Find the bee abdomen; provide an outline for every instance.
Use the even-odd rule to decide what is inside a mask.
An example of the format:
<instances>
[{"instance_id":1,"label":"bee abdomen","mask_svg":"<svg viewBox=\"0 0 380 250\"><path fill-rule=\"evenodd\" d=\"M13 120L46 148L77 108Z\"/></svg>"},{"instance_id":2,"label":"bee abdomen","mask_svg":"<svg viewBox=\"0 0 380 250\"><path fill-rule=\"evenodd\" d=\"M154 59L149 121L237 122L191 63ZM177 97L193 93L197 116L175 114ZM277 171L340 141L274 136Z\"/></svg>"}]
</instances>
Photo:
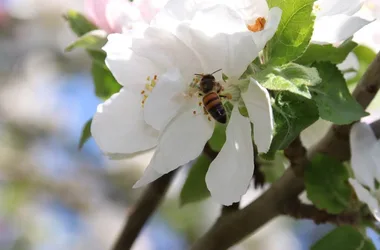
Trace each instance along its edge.
<instances>
[{"instance_id":1,"label":"bee abdomen","mask_svg":"<svg viewBox=\"0 0 380 250\"><path fill-rule=\"evenodd\" d=\"M223 105L217 93L213 92L211 92L203 97L203 103L205 108L214 119L219 122L223 124L227 122L227 118L225 110Z\"/></svg>"}]
</instances>

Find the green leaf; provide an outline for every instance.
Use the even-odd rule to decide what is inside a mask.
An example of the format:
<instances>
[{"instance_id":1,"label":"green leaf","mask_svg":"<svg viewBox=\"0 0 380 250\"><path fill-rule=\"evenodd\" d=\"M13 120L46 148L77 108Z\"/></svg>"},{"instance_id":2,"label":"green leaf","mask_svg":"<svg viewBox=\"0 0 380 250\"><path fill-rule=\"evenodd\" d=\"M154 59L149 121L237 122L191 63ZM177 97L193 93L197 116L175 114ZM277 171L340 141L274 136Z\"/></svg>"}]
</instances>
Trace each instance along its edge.
<instances>
[{"instance_id":1,"label":"green leaf","mask_svg":"<svg viewBox=\"0 0 380 250\"><path fill-rule=\"evenodd\" d=\"M309 87L312 96L318 107L319 113L322 119L330 121L336 124L348 124L359 119L367 114L351 95L347 87L346 83L342 74L336 66L328 62L322 62L313 64L318 70L319 74L322 79L322 83L316 86Z\"/></svg>"},{"instance_id":2,"label":"green leaf","mask_svg":"<svg viewBox=\"0 0 380 250\"><path fill-rule=\"evenodd\" d=\"M107 40L107 34L105 31L101 30L94 30L89 32L78 38L75 42L68 46L65 50L65 52L67 52L71 51L76 48L84 48L89 50L102 51L102 47L106 44Z\"/></svg>"},{"instance_id":3,"label":"green leaf","mask_svg":"<svg viewBox=\"0 0 380 250\"><path fill-rule=\"evenodd\" d=\"M357 83L362 77L368 68L369 66L375 58L376 57L376 53L371 49L365 46L361 45L358 45L353 51L353 52L356 56L359 62L359 68L355 77L349 80L348 79L348 84L350 84Z\"/></svg>"},{"instance_id":4,"label":"green leaf","mask_svg":"<svg viewBox=\"0 0 380 250\"><path fill-rule=\"evenodd\" d=\"M93 30L96 30L97 28L92 22L88 20L85 16L80 13L73 10L69 10L64 17L68 22L71 28L75 34L79 37L80 37Z\"/></svg>"},{"instance_id":5,"label":"green leaf","mask_svg":"<svg viewBox=\"0 0 380 250\"><path fill-rule=\"evenodd\" d=\"M329 233L324 237L313 245L310 250L376 250L376 249L372 242L365 236L350 226L340 226Z\"/></svg>"},{"instance_id":6,"label":"green leaf","mask_svg":"<svg viewBox=\"0 0 380 250\"><path fill-rule=\"evenodd\" d=\"M92 118L85 123L85 124L82 130L82 132L79 143L78 147L80 151L81 148L82 150L83 145L91 138L91 128Z\"/></svg>"},{"instance_id":7,"label":"green leaf","mask_svg":"<svg viewBox=\"0 0 380 250\"><path fill-rule=\"evenodd\" d=\"M352 41L348 41L339 46L340 47L335 47L329 44L327 45L310 44L306 51L301 57L295 61L300 64L308 65L315 62L328 61L334 64L338 64L344 61L347 56L358 44Z\"/></svg>"},{"instance_id":8,"label":"green leaf","mask_svg":"<svg viewBox=\"0 0 380 250\"><path fill-rule=\"evenodd\" d=\"M281 92L276 97L275 103L272 105L274 118L274 135L270 149L265 158L272 158L277 150L285 149L303 130L318 120L319 117L317 108L313 101L305 98L304 97L287 92Z\"/></svg>"},{"instance_id":9,"label":"green leaf","mask_svg":"<svg viewBox=\"0 0 380 250\"><path fill-rule=\"evenodd\" d=\"M325 210L332 214L338 214L344 211L350 205L351 189L350 185L348 183L349 174L344 165L335 158L321 154L317 154L312 160L305 170L305 184L308 198L310 199L317 208Z\"/></svg>"},{"instance_id":10,"label":"green leaf","mask_svg":"<svg viewBox=\"0 0 380 250\"><path fill-rule=\"evenodd\" d=\"M311 95L308 88L309 86L313 86L321 82L321 80L316 69L307 67L293 63L291 63L278 67L269 67L261 71L254 75L254 78L262 85L266 88L271 90L278 91L288 91L305 97L310 99Z\"/></svg>"},{"instance_id":11,"label":"green leaf","mask_svg":"<svg viewBox=\"0 0 380 250\"><path fill-rule=\"evenodd\" d=\"M180 194L180 204L185 205L189 203L197 202L207 198L210 196L210 193L206 186L205 177L208 170L210 163L211 165L211 160L206 156L202 154L191 168L188 175Z\"/></svg>"},{"instance_id":12,"label":"green leaf","mask_svg":"<svg viewBox=\"0 0 380 250\"><path fill-rule=\"evenodd\" d=\"M216 151L220 151L224 144L226 140L226 132L225 134L226 129L226 125L224 124L216 123L212 137L210 138L208 142L212 150Z\"/></svg>"},{"instance_id":13,"label":"green leaf","mask_svg":"<svg viewBox=\"0 0 380 250\"><path fill-rule=\"evenodd\" d=\"M268 4L270 8L275 7L279 7L282 11L282 15L280 23L274 37L267 43L265 52L269 57L269 64L277 65L281 65L294 60L301 56L306 49L310 41L312 35L315 16L312 13L314 0L294 0L289 3L289 1L279 0L268 0Z\"/></svg>"},{"instance_id":14,"label":"green leaf","mask_svg":"<svg viewBox=\"0 0 380 250\"><path fill-rule=\"evenodd\" d=\"M95 61L93 61L91 73L92 72L95 88L95 92L98 97L105 99L109 98L112 94L116 93L121 89L121 85L117 82L108 68L103 63L103 65Z\"/></svg>"}]
</instances>

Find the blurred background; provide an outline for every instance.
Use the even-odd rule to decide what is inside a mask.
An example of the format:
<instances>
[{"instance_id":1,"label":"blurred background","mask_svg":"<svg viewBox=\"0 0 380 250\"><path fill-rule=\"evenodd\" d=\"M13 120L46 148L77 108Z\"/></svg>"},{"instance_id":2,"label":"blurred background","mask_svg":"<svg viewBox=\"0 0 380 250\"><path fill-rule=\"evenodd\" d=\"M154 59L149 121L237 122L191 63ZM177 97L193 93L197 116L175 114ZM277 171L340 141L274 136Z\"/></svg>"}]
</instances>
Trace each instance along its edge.
<instances>
[{"instance_id":1,"label":"blurred background","mask_svg":"<svg viewBox=\"0 0 380 250\"><path fill-rule=\"evenodd\" d=\"M83 0L0 0L0 250L60 250L109 249L119 233L127 215L143 189L131 189L152 157L150 153L122 161L108 161L101 153L91 138L79 152L78 143L83 124L92 116L101 100L95 96L90 71L91 63L86 53L80 50L64 54L64 48L76 38L62 18L62 14L69 9L83 10ZM185 250L192 242L206 231L219 214L221 208L209 199L196 204L179 207L179 193L186 176L187 169L183 168L177 175L163 204L146 226L133 249L145 250ZM237 250L291 249L296 250L309 249L310 245L332 229L331 225L315 226L311 221L296 221L284 217L273 220L254 235L232 249ZM378 52L380 36L375 32L380 31L380 24L376 21L361 31L357 39ZM327 127L326 123L320 122L304 133L305 144L311 145ZM251 188L242 201L243 206L259 195L262 191ZM369 230L379 250L380 244L379 236ZM359 67L359 62L352 55L353 67ZM370 107L376 112L377 102Z\"/></svg>"}]
</instances>

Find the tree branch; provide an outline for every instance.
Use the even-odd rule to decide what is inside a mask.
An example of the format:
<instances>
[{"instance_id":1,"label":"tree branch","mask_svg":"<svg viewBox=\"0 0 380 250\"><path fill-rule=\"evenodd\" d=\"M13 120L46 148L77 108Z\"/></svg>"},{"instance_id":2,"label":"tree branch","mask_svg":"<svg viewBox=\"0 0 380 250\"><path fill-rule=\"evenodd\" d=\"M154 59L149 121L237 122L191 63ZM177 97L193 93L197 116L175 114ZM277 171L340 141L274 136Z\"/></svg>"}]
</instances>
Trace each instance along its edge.
<instances>
[{"instance_id":1,"label":"tree branch","mask_svg":"<svg viewBox=\"0 0 380 250\"><path fill-rule=\"evenodd\" d=\"M287 202L287 203L283 208L283 214L288 215L297 219L311 219L317 224L327 223L331 223L339 225L344 224L357 224L359 220L359 213L352 212L348 212L340 214L330 214L323 210L318 209L313 205L305 204L301 203L299 199L297 198L291 201Z\"/></svg>"},{"instance_id":2,"label":"tree branch","mask_svg":"<svg viewBox=\"0 0 380 250\"><path fill-rule=\"evenodd\" d=\"M281 214L285 202L296 198L304 189L304 183L302 178L295 175L293 168L288 168L282 177L277 180L272 186L257 199L243 209L219 218L207 233L196 242L191 249L194 250L221 250L226 249L240 241L255 231L263 225L275 217ZM316 153L324 153L337 158L342 161L350 159L349 142L349 132L351 125L342 125L344 126L333 125L325 136L309 153L307 158L310 160ZM380 52L369 67L354 91L353 95L362 107L366 108L375 96L380 86Z\"/></svg>"},{"instance_id":3,"label":"tree branch","mask_svg":"<svg viewBox=\"0 0 380 250\"><path fill-rule=\"evenodd\" d=\"M131 248L135 240L138 236L142 228L155 210L160 203L164 196L169 186L174 175L175 170L161 177L149 185L144 192L135 206L133 211L128 215L127 221L124 227L122 232L112 250L126 250Z\"/></svg>"},{"instance_id":4,"label":"tree branch","mask_svg":"<svg viewBox=\"0 0 380 250\"><path fill-rule=\"evenodd\" d=\"M296 176L303 177L304 171L305 166L308 164L308 160L306 157L306 149L303 145L301 141L300 136L298 136L298 137L294 139L284 151L284 155L289 159L290 163L290 165L296 175Z\"/></svg>"}]
</instances>

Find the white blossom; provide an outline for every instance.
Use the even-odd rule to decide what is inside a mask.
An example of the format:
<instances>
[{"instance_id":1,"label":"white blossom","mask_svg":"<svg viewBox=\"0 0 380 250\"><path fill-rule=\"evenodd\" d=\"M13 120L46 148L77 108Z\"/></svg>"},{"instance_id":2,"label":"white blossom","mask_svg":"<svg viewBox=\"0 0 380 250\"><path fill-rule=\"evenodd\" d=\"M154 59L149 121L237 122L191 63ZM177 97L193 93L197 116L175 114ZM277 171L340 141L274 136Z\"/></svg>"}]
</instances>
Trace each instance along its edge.
<instances>
[{"instance_id":1,"label":"white blossom","mask_svg":"<svg viewBox=\"0 0 380 250\"><path fill-rule=\"evenodd\" d=\"M375 184L375 180L380 181L380 144L370 126L365 123L355 123L350 132L351 160L351 165L356 179L350 178L349 181L354 189L359 200L367 204L369 208L377 220L380 221L380 212L379 208L380 190L376 189Z\"/></svg>"},{"instance_id":2,"label":"white blossom","mask_svg":"<svg viewBox=\"0 0 380 250\"><path fill-rule=\"evenodd\" d=\"M370 22L360 17L353 15L358 12L366 0L317 0L314 5L314 12L316 17L312 39L312 43L318 43L322 44L329 43L339 43L351 37L352 35Z\"/></svg>"},{"instance_id":3,"label":"white blossom","mask_svg":"<svg viewBox=\"0 0 380 250\"><path fill-rule=\"evenodd\" d=\"M261 51L264 47L267 41L271 39L276 31L281 19L282 11L279 7L269 8L266 0L197 0L171 0L166 5L162 12L158 13L154 20L152 21L154 25L168 29L176 34L175 28L179 22L181 22L192 19L199 9L203 9L220 4L226 5L235 11L246 24L246 29L250 30L258 50ZM198 24L202 26L207 25L203 29L209 34L215 32L213 25L221 20L212 20L212 23ZM225 32L228 32L229 27L235 29L227 23L225 23Z\"/></svg>"},{"instance_id":4,"label":"white blossom","mask_svg":"<svg viewBox=\"0 0 380 250\"><path fill-rule=\"evenodd\" d=\"M107 154L132 154L156 147L154 155L143 176L134 186L140 187L193 160L201 154L205 145L212 135L214 130L215 120L204 111L197 84L199 77L194 74L206 74L221 69L215 76L216 80L222 83L221 72L231 79L239 79L250 63L257 57L259 50L245 21L237 11L225 5L211 5L204 8L198 8L191 17L168 23L160 21L140 32L124 34L111 34L104 49L107 53L106 63L117 80L123 87L121 91L99 106L92 123L91 132L100 148ZM205 180L213 198L223 204L228 205L239 200L246 191L254 169L251 123L254 122L254 136L259 152L268 151L272 137L273 124L272 111L268 91L251 78L248 87L241 95L249 114L249 119L239 113L239 104L235 103L226 131L227 140L221 151L211 165ZM169 10L171 4L183 2L177 0L171 1L157 19L166 20L183 13L176 9Z\"/></svg>"}]
</instances>

